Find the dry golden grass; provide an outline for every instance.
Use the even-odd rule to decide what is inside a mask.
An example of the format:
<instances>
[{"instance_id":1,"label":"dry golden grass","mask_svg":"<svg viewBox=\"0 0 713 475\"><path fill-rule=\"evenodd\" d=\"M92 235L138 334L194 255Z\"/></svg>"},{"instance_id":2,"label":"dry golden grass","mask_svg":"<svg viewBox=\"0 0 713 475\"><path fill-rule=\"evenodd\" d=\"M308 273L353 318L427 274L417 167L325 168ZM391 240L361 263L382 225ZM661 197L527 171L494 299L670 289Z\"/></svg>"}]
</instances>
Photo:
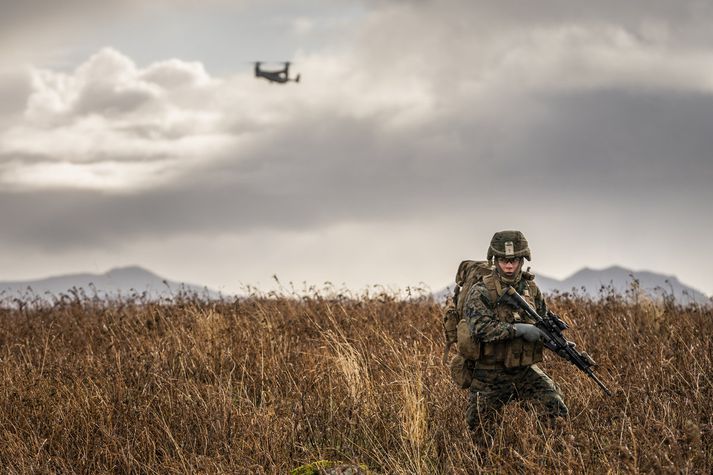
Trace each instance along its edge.
<instances>
[{"instance_id":1,"label":"dry golden grass","mask_svg":"<svg viewBox=\"0 0 713 475\"><path fill-rule=\"evenodd\" d=\"M501 423L488 434L470 435L464 423L466 392L455 388L442 364L441 306L429 298L398 299L386 294L350 298L331 293L303 298L292 296L259 296L233 301L212 302L182 295L169 302L152 303L133 298L110 302L70 294L50 305L28 305L0 310L0 466L10 473L285 473L302 464L324 459L363 463L379 473L638 473L710 473L713 468L713 342L713 308L635 301L613 294L597 302L572 294L551 298L550 306L573 324L568 335L602 364L597 373L616 394L610 399L573 367L550 355L542 365L561 387L572 417L555 429L543 425L527 402L507 405Z\"/></svg>"}]
</instances>

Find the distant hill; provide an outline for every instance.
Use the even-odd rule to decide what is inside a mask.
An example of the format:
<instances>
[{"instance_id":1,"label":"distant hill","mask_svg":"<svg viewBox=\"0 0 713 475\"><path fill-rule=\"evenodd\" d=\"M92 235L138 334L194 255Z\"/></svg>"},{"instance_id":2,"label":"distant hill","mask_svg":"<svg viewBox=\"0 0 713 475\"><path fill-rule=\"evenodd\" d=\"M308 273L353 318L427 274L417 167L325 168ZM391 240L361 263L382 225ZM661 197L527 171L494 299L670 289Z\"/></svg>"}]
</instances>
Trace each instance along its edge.
<instances>
[{"instance_id":1,"label":"distant hill","mask_svg":"<svg viewBox=\"0 0 713 475\"><path fill-rule=\"evenodd\" d=\"M678 302L685 303L694 302L703 303L709 301L708 297L700 291L682 283L675 276L660 274L648 271L634 271L618 266L614 266L599 270L587 268L582 269L562 280L558 280L539 275L535 278L538 285L544 292L551 292L556 290L562 292L569 292L575 289L583 293L595 296L599 294L601 288L610 286L622 294L631 287L634 279L638 279L640 288L653 296L661 296L665 294L673 294Z\"/></svg>"},{"instance_id":2,"label":"distant hill","mask_svg":"<svg viewBox=\"0 0 713 475\"><path fill-rule=\"evenodd\" d=\"M562 280L552 278L536 273L536 281L538 285L545 293L560 292L570 292L574 290L578 292L596 297L600 294L600 289L610 286L617 291L622 294L631 288L634 277L639 281L640 289L653 296L661 296L665 294L673 294L678 302L685 303L695 302L700 303L711 301L704 293L680 282L676 276L660 274L648 271L634 271L618 266L614 266L599 270L584 268ZM452 293L448 288L435 294L436 298L443 299ZM454 288L452 283L450 289Z\"/></svg>"},{"instance_id":3,"label":"distant hill","mask_svg":"<svg viewBox=\"0 0 713 475\"><path fill-rule=\"evenodd\" d=\"M218 292L197 285L181 283L165 279L139 266L130 266L113 269L103 274L80 273L51 277L45 279L11 282L0 282L0 298L12 297L29 293L39 296L56 295L67 292L73 288L82 288L88 296L94 295L94 288L100 297L112 297L146 293L151 298L155 298L172 295L182 290L189 292L193 292L213 298L218 297Z\"/></svg>"}]
</instances>

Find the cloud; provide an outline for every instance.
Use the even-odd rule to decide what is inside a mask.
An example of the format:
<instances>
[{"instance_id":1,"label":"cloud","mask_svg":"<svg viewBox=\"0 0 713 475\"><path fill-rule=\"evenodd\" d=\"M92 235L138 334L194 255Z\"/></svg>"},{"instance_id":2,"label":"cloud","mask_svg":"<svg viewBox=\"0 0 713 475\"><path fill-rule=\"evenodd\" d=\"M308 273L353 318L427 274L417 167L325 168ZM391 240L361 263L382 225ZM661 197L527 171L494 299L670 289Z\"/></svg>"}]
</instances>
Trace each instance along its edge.
<instances>
[{"instance_id":1,"label":"cloud","mask_svg":"<svg viewBox=\"0 0 713 475\"><path fill-rule=\"evenodd\" d=\"M21 115L25 108L26 100L32 89L31 78L31 74L29 70L24 68L18 68L17 70L11 71L0 71L0 128L4 128L8 124L15 120Z\"/></svg>"},{"instance_id":2,"label":"cloud","mask_svg":"<svg viewBox=\"0 0 713 475\"><path fill-rule=\"evenodd\" d=\"M160 240L164 237L317 234L343 228L362 233L391 224L397 230L429 228L429 242L437 242L431 222L443 225L443 241L466 247L475 230L489 235L493 228L527 226L541 242L547 240L547 222L592 251L615 229L658 238L657 243L641 247L641 259L679 239L694 224L709 233L712 226L697 219L712 199L710 155L713 139L706 126L712 122L713 55L708 47L711 36L698 27L711 13L693 1L670 13L667 2L648 3L646 16L627 3L614 15L602 5L579 2L543 2L536 11L522 11L521 3L457 2L379 2L365 19L355 43L346 51L302 52L296 59L303 82L280 87L252 77L250 73L213 78L200 63L170 59L142 67L114 48L101 50L71 72L35 68L22 119L0 132L0 217L16 226L0 228L0 239L55 250L98 247L120 248L135 239ZM399 231L392 231L385 246L398 247ZM661 216L677 226L663 234ZM299 27L308 34L310 21Z\"/></svg>"},{"instance_id":3,"label":"cloud","mask_svg":"<svg viewBox=\"0 0 713 475\"><path fill-rule=\"evenodd\" d=\"M35 68L33 76L34 90L28 100L28 107L26 113L29 119L41 122L59 116L60 120L70 121L73 117L93 115L106 116L126 115L159 102L161 96L177 90L200 87L210 81L201 63L172 60L155 63L144 69L139 69L131 59L111 48L106 48L95 54L70 74ZM162 110L146 111L146 115L159 115Z\"/></svg>"},{"instance_id":4,"label":"cloud","mask_svg":"<svg viewBox=\"0 0 713 475\"><path fill-rule=\"evenodd\" d=\"M80 190L87 187L78 175L75 191L34 191L31 196L20 192L1 196L0 215L10 218L17 226L1 230L4 240L27 242L31 239L54 248L115 244L139 237L188 234L243 233L260 229L283 230L318 229L346 223L386 223L395 220L430 220L432 216L470 217L477 222L495 223L502 216L537 212L598 216L655 227L657 222L628 216L634 209L640 218L650 208L670 213L678 207L691 214L704 211L694 204L710 202L711 192L703 185L711 179L705 152L712 144L703 130L672 129L666 124L669 118L683 123L709 123L702 97L668 98L667 104L653 106L654 115L668 114L666 118L651 120L653 96L630 97L601 93L550 102L551 116L547 123L523 124L501 136L487 132L494 125L473 123L453 131L448 122L437 124L421 136L384 133L377 122L354 118L331 119L327 125L317 118L295 122L260 137L250 152L229 149L182 174L172 174L169 166L154 173L163 179L130 194L116 195L108 182L94 192ZM133 163L112 179L141 180L142 172ZM685 145L671 144L667 132L687 133ZM507 204L511 195L517 202L499 206L498 196ZM676 154L677 163L669 163L669 154Z\"/></svg>"},{"instance_id":5,"label":"cloud","mask_svg":"<svg viewBox=\"0 0 713 475\"><path fill-rule=\"evenodd\" d=\"M202 64L197 62L186 62L175 59L152 64L141 73L141 78L146 81L157 85L165 89L175 89L187 87L196 87L209 83L210 79Z\"/></svg>"},{"instance_id":6,"label":"cloud","mask_svg":"<svg viewBox=\"0 0 713 475\"><path fill-rule=\"evenodd\" d=\"M447 1L443 2L398 2L372 16L362 32L357 49L362 64L368 66L370 71L386 71L406 77L417 75L432 83L444 81L450 86L440 88L438 93L449 92L459 99L464 93L500 97L499 93L528 95L534 91L611 87L643 87L711 91L713 59L710 53L713 35L710 31L685 39L687 31L705 31L701 27L713 19L713 9L695 1L679 3L673 11L669 2L630 2L626 4L547 1L538 3L537 8L524 8L520 1L500 3Z\"/></svg>"},{"instance_id":7,"label":"cloud","mask_svg":"<svg viewBox=\"0 0 713 475\"><path fill-rule=\"evenodd\" d=\"M137 67L129 58L110 48L106 48L94 55L72 72L65 73L42 69L32 70L32 88L26 99L25 117L1 132L0 155L6 162L0 170L0 182L16 190L51 188L86 188L108 191L128 191L165 182L173 172L201 164L201 155L213 155L216 149L222 150L227 142L236 142L214 125L220 112L195 106L200 99L210 95L210 79L200 64L171 60L157 63L143 69Z\"/></svg>"},{"instance_id":8,"label":"cloud","mask_svg":"<svg viewBox=\"0 0 713 475\"><path fill-rule=\"evenodd\" d=\"M402 88L398 93L390 94L385 89L373 88L365 96L360 78L347 78L348 70L337 67L329 71L329 64L315 59L314 69L319 70L324 63L327 76L295 91L298 95L290 96L291 91L244 76L226 80L211 78L200 64L170 59L139 69L132 60L115 50L106 47L68 74L40 68L33 71L33 89L28 98L23 120L3 132L0 154L12 162L0 177L0 182L13 183L16 190L29 185L34 189L46 186L71 188L88 186L87 179L98 175L74 164L90 162L109 162L113 166L100 168L103 174L120 173L120 162L153 161L172 162L173 168L192 180L196 170L225 167L221 162L232 162L234 167L240 167L242 162L255 162L251 150L272 148L269 142L282 141L281 133L302 135L304 127L317 132L325 127L325 120L338 124L363 121L377 116L395 126L406 121L425 103L417 85ZM319 93L331 80L339 80L346 88ZM155 174L153 167L133 167L131 173ZM104 183L123 183L123 179L96 180L94 188L101 189ZM155 186L157 181L139 176L135 182ZM23 161L32 157L30 169L21 170ZM36 157L42 157L49 166L45 171ZM61 162L64 173L54 174L58 167L53 162ZM76 180L72 179L72 170L84 178ZM340 139L341 131L335 130L335 138Z\"/></svg>"}]
</instances>

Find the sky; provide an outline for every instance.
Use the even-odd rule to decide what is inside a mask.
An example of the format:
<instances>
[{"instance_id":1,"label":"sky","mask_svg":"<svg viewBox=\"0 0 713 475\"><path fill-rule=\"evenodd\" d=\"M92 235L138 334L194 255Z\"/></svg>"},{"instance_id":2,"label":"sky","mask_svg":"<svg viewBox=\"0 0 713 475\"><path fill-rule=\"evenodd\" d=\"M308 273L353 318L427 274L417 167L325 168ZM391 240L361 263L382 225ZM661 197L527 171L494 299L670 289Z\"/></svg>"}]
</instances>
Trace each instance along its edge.
<instances>
[{"instance_id":1,"label":"sky","mask_svg":"<svg viewBox=\"0 0 713 475\"><path fill-rule=\"evenodd\" d=\"M709 295L713 295L713 253L708 249L713 228L713 30L713 2L696 0L583 1L377 0L235 1L207 0L126 0L0 1L0 280L23 280L75 272L104 272L117 266L140 265L170 279L201 284L230 294L248 286L271 287L274 275L297 286L331 284L358 290L375 284L393 288L427 286L435 291L451 283L461 259L483 259L494 231L520 229L531 243L534 272L561 279L584 267L599 269L614 265L672 275ZM273 84L253 76L251 61L290 61L301 83Z\"/></svg>"}]
</instances>

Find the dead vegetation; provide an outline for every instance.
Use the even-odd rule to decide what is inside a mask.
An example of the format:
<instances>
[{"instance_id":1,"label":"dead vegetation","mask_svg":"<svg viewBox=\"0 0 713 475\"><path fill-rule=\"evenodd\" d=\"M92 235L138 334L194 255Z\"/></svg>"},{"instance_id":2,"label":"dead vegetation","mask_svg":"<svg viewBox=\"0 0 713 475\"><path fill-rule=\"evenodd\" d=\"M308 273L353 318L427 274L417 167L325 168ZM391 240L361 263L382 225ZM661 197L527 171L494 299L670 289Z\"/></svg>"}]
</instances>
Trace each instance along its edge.
<instances>
[{"instance_id":1,"label":"dead vegetation","mask_svg":"<svg viewBox=\"0 0 713 475\"><path fill-rule=\"evenodd\" d=\"M56 299L50 304L17 304L0 310L0 466L13 473L288 473L295 467L322 459L364 464L377 473L638 473L710 473L713 468L713 341L713 308L644 302L609 293L597 302L574 294L552 297L550 306L573 324L568 336L600 362L599 375L616 395L609 399L593 383L568 364L550 355L542 365L561 387L572 417L555 429L542 424L528 403L508 404L498 425L486 434L469 434L464 423L466 392L456 388L442 364L441 306L428 297L398 299L386 293L349 297L329 292L306 297L257 295L241 300L212 302L188 295L157 303L134 297L108 302L75 294Z\"/></svg>"}]
</instances>

